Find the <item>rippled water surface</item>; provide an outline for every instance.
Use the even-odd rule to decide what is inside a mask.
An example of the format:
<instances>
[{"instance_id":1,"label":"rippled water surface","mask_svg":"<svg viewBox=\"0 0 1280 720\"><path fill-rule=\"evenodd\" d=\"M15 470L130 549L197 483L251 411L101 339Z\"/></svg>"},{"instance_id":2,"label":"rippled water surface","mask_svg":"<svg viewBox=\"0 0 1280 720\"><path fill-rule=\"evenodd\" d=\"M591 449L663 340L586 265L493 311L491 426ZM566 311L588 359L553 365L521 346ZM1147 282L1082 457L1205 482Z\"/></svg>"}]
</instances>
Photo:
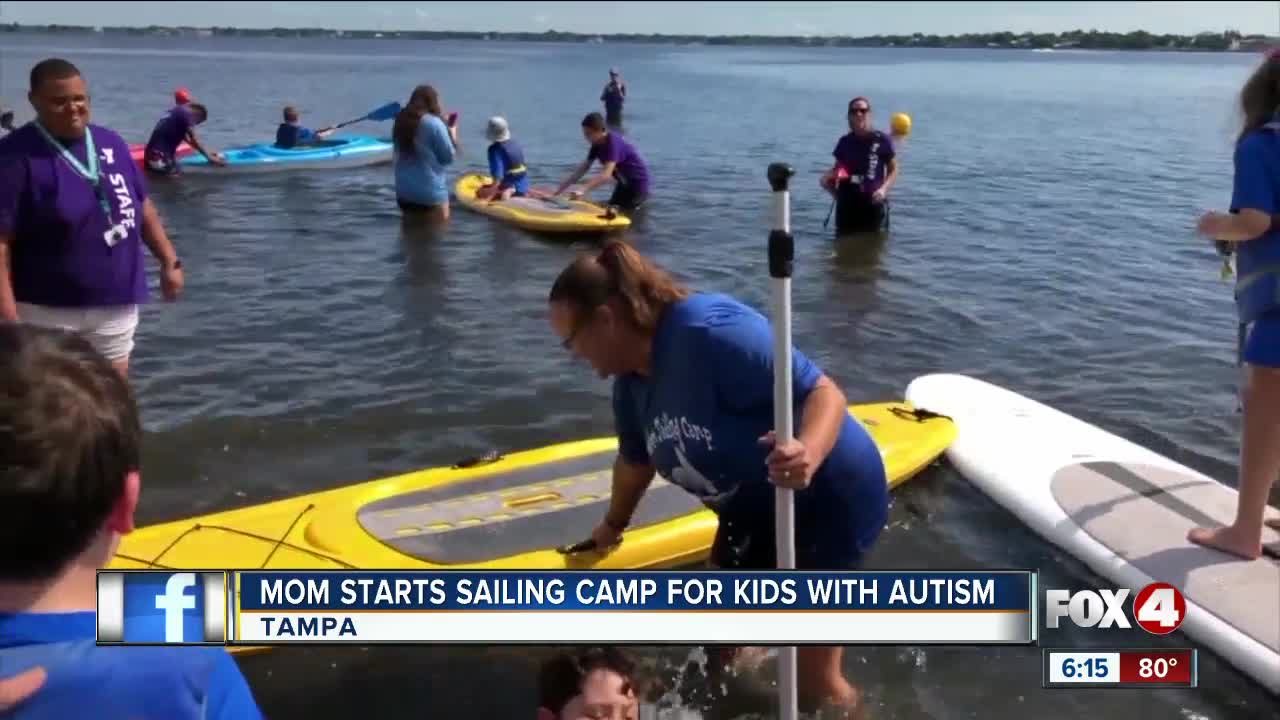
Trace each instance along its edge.
<instances>
[{"instance_id":1,"label":"rippled water surface","mask_svg":"<svg viewBox=\"0 0 1280 720\"><path fill-rule=\"evenodd\" d=\"M484 164L484 119L501 112L526 147L537 183L553 183L586 154L577 123L597 102L607 66L620 65L629 86L627 133L651 164L656 190L647 213L629 232L629 240L700 288L726 291L766 307L767 163L783 160L797 167L792 220L799 242L794 289L794 337L857 401L895 400L919 373L947 371L980 375L1075 414L1234 484L1236 436L1233 309L1212 248L1192 235L1196 215L1229 199L1233 98L1253 59L1226 55L669 47L292 40L37 38L0 38L0 94L7 105L21 101L30 64L52 53L74 60L89 78L96 120L141 143L179 84L212 109L202 135L216 147L270 137L283 104L299 104L312 127L356 117L429 81L462 116L461 172ZM457 460L490 448L510 451L611 432L607 385L567 359L547 327L543 302L554 275L585 245L549 242L459 210L443 237L401 228L388 168L228 180L195 177L151 188L188 270L183 301L146 308L133 369L149 432L141 521L174 519ZM868 694L874 718L1171 718L1229 720L1266 717L1267 695L1222 663L1206 656L1195 691L1044 691L1035 648L971 649L853 648L845 664ZM271 717L513 717L532 714L534 649L389 649L275 652L243 663ZM942 464L901 489L873 565L881 568L1040 567L1046 583L1095 583L1088 571L1031 533ZM917 130L903 148L890 237L881 243L833 241L821 225L829 207L816 182L843 127L845 102L854 94L869 95L881 123L895 110L911 112ZM679 666L689 651L675 648L644 653L648 664ZM694 672L680 687L691 707L707 689ZM762 708L748 700L720 716Z\"/></svg>"}]
</instances>

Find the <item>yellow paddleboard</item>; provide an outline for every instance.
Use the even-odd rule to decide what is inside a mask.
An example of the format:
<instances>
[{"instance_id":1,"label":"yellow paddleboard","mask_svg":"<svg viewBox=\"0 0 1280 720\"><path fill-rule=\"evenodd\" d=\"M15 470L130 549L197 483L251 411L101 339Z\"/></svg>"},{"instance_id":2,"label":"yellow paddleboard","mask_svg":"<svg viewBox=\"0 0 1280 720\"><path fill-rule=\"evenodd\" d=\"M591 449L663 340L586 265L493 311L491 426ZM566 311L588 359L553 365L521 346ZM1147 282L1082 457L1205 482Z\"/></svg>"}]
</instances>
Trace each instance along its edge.
<instances>
[{"instance_id":1,"label":"yellow paddleboard","mask_svg":"<svg viewBox=\"0 0 1280 720\"><path fill-rule=\"evenodd\" d=\"M433 468L254 506L140 528L125 536L109 569L310 570L315 569L624 569L680 567L706 560L717 529L717 517L682 489L657 476L646 493L621 544L610 551L563 554L557 548L586 540L605 514L610 493L610 469L616 454L616 437L571 442L517 453L464 467ZM870 431L884 458L890 489L908 481L940 456L958 434L951 419L918 413L905 402L855 405L848 410ZM263 652L270 647L237 646L230 650L237 655Z\"/></svg>"},{"instance_id":2,"label":"yellow paddleboard","mask_svg":"<svg viewBox=\"0 0 1280 720\"><path fill-rule=\"evenodd\" d=\"M428 469L264 504L140 528L124 537L110 568L225 569L422 569L445 568L504 569L620 569L675 567L706 559L718 524L715 515L684 490L658 477L648 490L621 544L611 551L563 554L556 549L585 540L605 515L610 493L610 470L616 451L615 437L566 443L512 454L464 468L448 467ZM949 419L916 415L909 404L885 403L852 406L849 410L868 428L882 452L891 488L905 482L941 455L954 439L957 429Z\"/></svg>"},{"instance_id":3,"label":"yellow paddleboard","mask_svg":"<svg viewBox=\"0 0 1280 720\"><path fill-rule=\"evenodd\" d=\"M531 231L554 233L600 233L617 231L628 227L631 222L626 216L610 212L608 208L590 202L560 198L546 200L529 197L515 197L496 202L476 199L476 191L493 180L486 174L472 173L461 176L455 184L454 194L459 204L474 211Z\"/></svg>"}]
</instances>

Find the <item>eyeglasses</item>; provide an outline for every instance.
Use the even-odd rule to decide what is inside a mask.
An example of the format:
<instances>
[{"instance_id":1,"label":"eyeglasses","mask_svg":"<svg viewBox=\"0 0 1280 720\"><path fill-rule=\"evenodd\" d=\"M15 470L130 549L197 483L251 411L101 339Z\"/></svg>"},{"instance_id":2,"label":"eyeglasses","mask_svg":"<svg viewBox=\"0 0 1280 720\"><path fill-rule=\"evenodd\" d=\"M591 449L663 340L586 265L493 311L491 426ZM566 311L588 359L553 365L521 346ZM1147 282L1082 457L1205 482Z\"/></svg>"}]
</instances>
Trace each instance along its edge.
<instances>
[{"instance_id":1,"label":"eyeglasses","mask_svg":"<svg viewBox=\"0 0 1280 720\"><path fill-rule=\"evenodd\" d=\"M576 337L586 324L584 323L576 326L567 338L564 339L561 344L564 350L571 351L573 343Z\"/></svg>"},{"instance_id":2,"label":"eyeglasses","mask_svg":"<svg viewBox=\"0 0 1280 720\"><path fill-rule=\"evenodd\" d=\"M858 115L867 114L871 111L869 107L850 107L849 110L849 114L856 114Z\"/></svg>"}]
</instances>

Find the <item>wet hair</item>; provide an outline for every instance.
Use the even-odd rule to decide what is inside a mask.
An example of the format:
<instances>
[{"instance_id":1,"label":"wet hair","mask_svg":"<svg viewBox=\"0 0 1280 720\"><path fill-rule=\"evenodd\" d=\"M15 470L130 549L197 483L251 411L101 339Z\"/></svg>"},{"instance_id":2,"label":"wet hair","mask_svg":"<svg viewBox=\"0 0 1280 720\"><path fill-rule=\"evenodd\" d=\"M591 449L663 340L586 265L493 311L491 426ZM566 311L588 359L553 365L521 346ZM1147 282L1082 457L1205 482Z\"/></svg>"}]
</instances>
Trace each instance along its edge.
<instances>
[{"instance_id":1,"label":"wet hair","mask_svg":"<svg viewBox=\"0 0 1280 720\"><path fill-rule=\"evenodd\" d=\"M206 106L200 103L191 103L185 106L200 116L202 122L208 120L208 111Z\"/></svg>"},{"instance_id":2,"label":"wet hair","mask_svg":"<svg viewBox=\"0 0 1280 720\"><path fill-rule=\"evenodd\" d=\"M692 292L664 270L643 256L625 242L615 240L606 244L599 254L581 256L571 263L556 279L549 294L549 302L567 302L574 306L578 314L589 312L614 297L621 301L626 319L634 329L647 333L654 331L664 309L671 304L687 298Z\"/></svg>"},{"instance_id":3,"label":"wet hair","mask_svg":"<svg viewBox=\"0 0 1280 720\"><path fill-rule=\"evenodd\" d=\"M598 112L593 112L586 115L581 122L582 127L591 129L595 131L606 131L606 123L604 117Z\"/></svg>"},{"instance_id":4,"label":"wet hair","mask_svg":"<svg viewBox=\"0 0 1280 720\"><path fill-rule=\"evenodd\" d=\"M635 665L631 658L619 650L608 647L595 647L562 652L544 662L540 668L538 678L539 706L559 715L570 701L582 693L584 682L589 675L598 670L614 671L624 679L623 692L635 692Z\"/></svg>"},{"instance_id":5,"label":"wet hair","mask_svg":"<svg viewBox=\"0 0 1280 720\"><path fill-rule=\"evenodd\" d=\"M405 154L412 155L416 153L415 140L417 130L423 116L429 113L441 118L442 114L438 91L430 85L419 85L413 91L408 103L397 115L394 122L392 134L395 148Z\"/></svg>"},{"instance_id":6,"label":"wet hair","mask_svg":"<svg viewBox=\"0 0 1280 720\"><path fill-rule=\"evenodd\" d=\"M871 102L867 97L863 96L857 96L850 100L848 104L848 109L851 110L853 109L854 105L860 101L866 104L869 112L871 108Z\"/></svg>"},{"instance_id":7,"label":"wet hair","mask_svg":"<svg viewBox=\"0 0 1280 720\"><path fill-rule=\"evenodd\" d=\"M45 82L61 80L80 76L81 74L77 67L68 61L60 58L50 58L40 62L31 69L29 81L31 92L37 92Z\"/></svg>"},{"instance_id":8,"label":"wet hair","mask_svg":"<svg viewBox=\"0 0 1280 720\"><path fill-rule=\"evenodd\" d=\"M1239 97L1243 121L1242 128L1237 142L1250 133L1257 130L1270 121L1280 112L1280 48L1274 48L1266 54L1262 63L1253 73L1245 83Z\"/></svg>"},{"instance_id":9,"label":"wet hair","mask_svg":"<svg viewBox=\"0 0 1280 720\"><path fill-rule=\"evenodd\" d=\"M126 476L140 467L142 429L132 389L109 362L78 334L14 323L0 325L0 458L0 548L0 580L33 581L52 579L89 547L124 494Z\"/></svg>"},{"instance_id":10,"label":"wet hair","mask_svg":"<svg viewBox=\"0 0 1280 720\"><path fill-rule=\"evenodd\" d=\"M282 112L282 116L285 123L298 121L299 114L296 108L292 106L285 106Z\"/></svg>"}]
</instances>

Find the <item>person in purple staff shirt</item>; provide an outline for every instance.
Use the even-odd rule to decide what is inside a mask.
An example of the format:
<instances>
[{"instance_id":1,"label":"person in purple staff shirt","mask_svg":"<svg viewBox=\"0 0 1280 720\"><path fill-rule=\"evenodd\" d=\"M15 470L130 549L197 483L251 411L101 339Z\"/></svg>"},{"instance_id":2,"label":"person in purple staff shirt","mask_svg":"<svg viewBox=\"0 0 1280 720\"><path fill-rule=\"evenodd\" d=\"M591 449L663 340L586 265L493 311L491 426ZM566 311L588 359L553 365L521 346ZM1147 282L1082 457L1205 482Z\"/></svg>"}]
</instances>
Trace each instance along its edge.
<instances>
[{"instance_id":1,"label":"person in purple staff shirt","mask_svg":"<svg viewBox=\"0 0 1280 720\"><path fill-rule=\"evenodd\" d=\"M835 164L822 178L821 184L836 199L836 234L880 231L888 226L888 194L898 178L898 162L892 139L884 133L872 127L870 101L860 95L849 102L848 109L848 125L851 131L840 138L833 152Z\"/></svg>"},{"instance_id":2,"label":"person in purple staff shirt","mask_svg":"<svg viewBox=\"0 0 1280 720\"><path fill-rule=\"evenodd\" d=\"M19 322L80 332L127 379L140 305L148 300L144 243L160 265L160 286L166 300L176 300L185 285L182 267L125 141L114 131L90 122L90 102L86 82L74 64L57 58L42 61L31 69L29 98L38 117L0 141L0 321Z\"/></svg>"},{"instance_id":3,"label":"person in purple staff shirt","mask_svg":"<svg viewBox=\"0 0 1280 720\"><path fill-rule=\"evenodd\" d=\"M587 115L582 122L582 132L590 147L587 157L558 187L552 196L558 196L585 175L594 161L599 161L602 166L601 172L569 195L573 199L581 198L597 187L611 180L615 181L615 189L607 204L629 212L638 210L647 199L649 192L649 175L647 165L636 149L619 134L608 130L603 115L594 112Z\"/></svg>"}]
</instances>

